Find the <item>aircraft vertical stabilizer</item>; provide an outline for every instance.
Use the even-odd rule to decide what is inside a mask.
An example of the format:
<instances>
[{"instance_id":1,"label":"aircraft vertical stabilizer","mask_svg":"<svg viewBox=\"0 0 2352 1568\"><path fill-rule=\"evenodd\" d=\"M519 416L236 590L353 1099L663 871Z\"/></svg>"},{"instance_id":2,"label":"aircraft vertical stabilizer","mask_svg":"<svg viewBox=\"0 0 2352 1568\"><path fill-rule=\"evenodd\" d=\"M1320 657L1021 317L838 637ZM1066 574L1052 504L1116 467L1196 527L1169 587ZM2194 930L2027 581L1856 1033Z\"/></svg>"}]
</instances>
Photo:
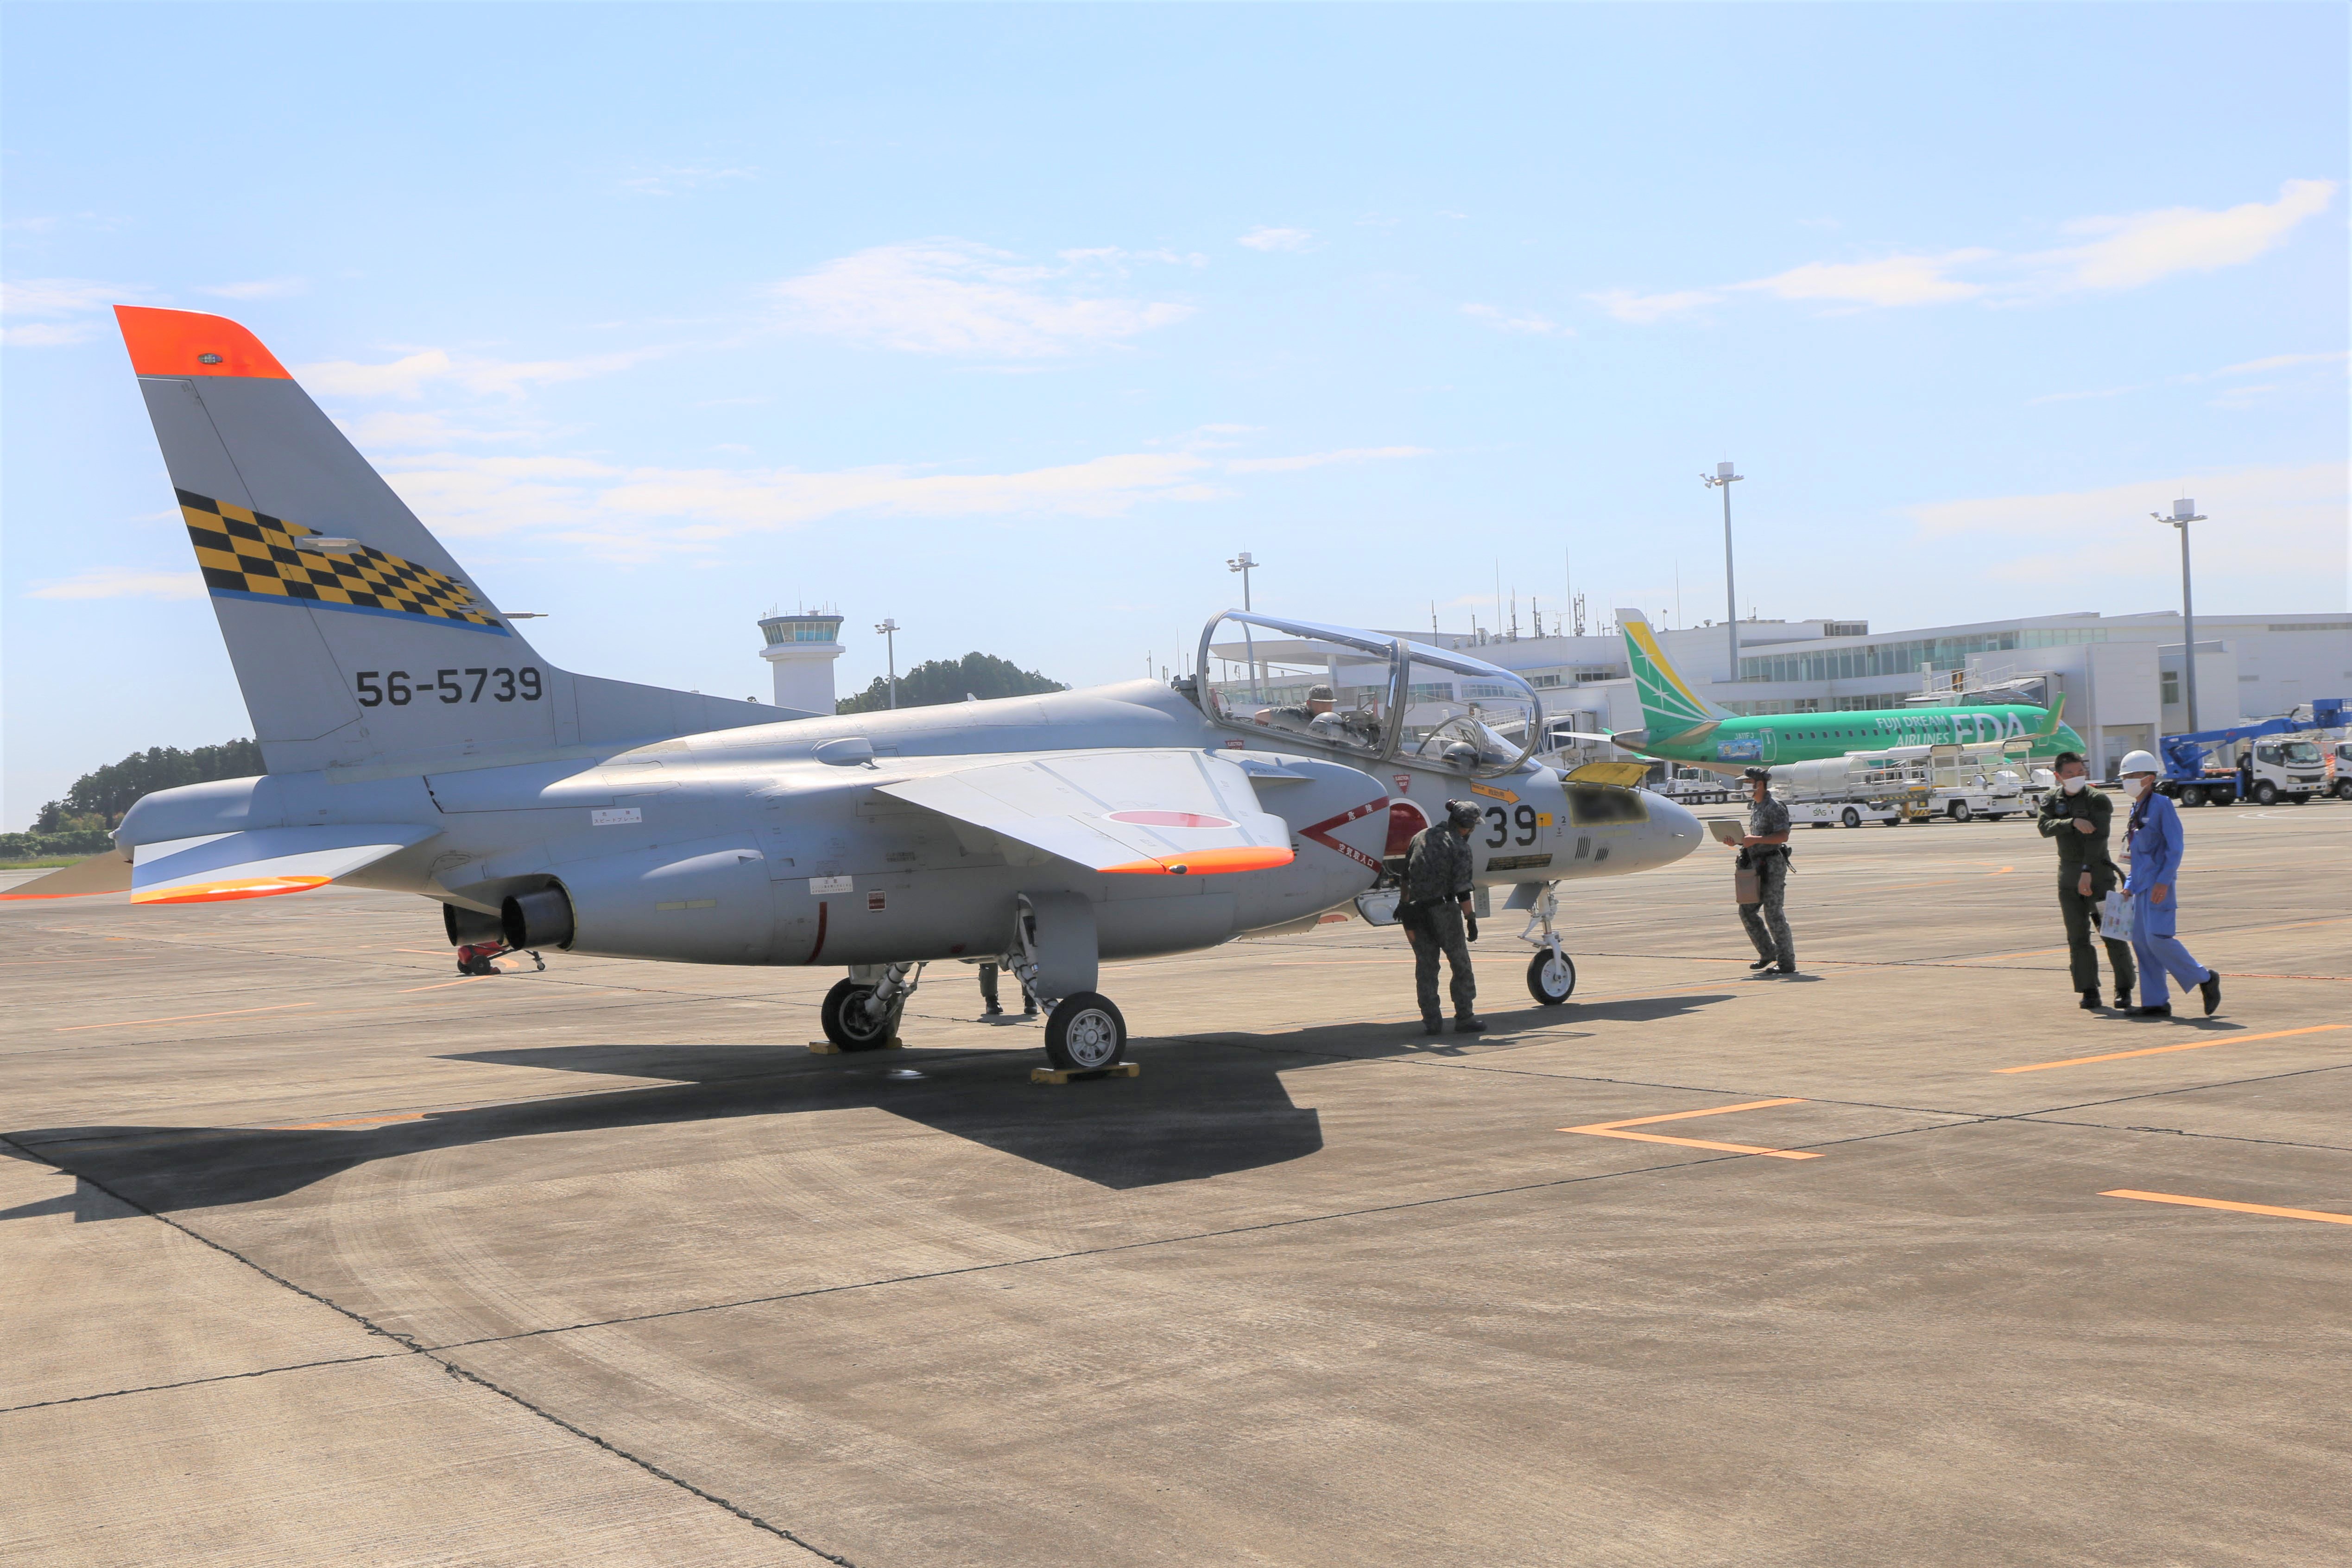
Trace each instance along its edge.
<instances>
[{"instance_id":1,"label":"aircraft vertical stabilizer","mask_svg":"<svg viewBox=\"0 0 2352 1568\"><path fill-rule=\"evenodd\" d=\"M1667 742L1696 730L1704 731L1732 714L1699 697L1669 662L1642 611L1621 608L1614 613L1626 644L1630 669L1643 715L1646 732L1653 742Z\"/></svg>"},{"instance_id":2,"label":"aircraft vertical stabilizer","mask_svg":"<svg viewBox=\"0 0 2352 1568\"><path fill-rule=\"evenodd\" d=\"M231 320L202 313L124 306L116 312L268 771L440 761L656 738L803 717L795 711L569 674L545 663L254 334Z\"/></svg>"}]
</instances>

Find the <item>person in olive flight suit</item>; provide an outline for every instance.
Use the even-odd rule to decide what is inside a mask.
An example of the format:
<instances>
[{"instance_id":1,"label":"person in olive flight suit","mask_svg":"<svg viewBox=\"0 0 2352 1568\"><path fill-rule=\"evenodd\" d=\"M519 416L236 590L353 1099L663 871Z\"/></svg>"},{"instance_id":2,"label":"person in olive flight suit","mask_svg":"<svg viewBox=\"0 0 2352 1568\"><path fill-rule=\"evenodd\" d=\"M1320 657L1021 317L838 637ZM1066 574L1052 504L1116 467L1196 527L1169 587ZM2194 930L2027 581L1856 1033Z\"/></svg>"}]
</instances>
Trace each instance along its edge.
<instances>
[{"instance_id":1,"label":"person in olive flight suit","mask_svg":"<svg viewBox=\"0 0 2352 1568\"><path fill-rule=\"evenodd\" d=\"M1769 795L1769 771L1759 766L1744 770L1752 793L1748 831L1737 845L1739 868L1756 872L1761 901L1738 907L1742 923L1760 958L1749 967L1760 976L1796 974L1793 939L1784 910L1791 818L1787 807Z\"/></svg>"},{"instance_id":2,"label":"person in olive flight suit","mask_svg":"<svg viewBox=\"0 0 2352 1568\"><path fill-rule=\"evenodd\" d=\"M2108 847L2114 805L2108 795L2091 787L2084 760L2079 753L2061 752L2053 763L2056 786L2042 798L2036 824L2042 837L2055 840L2059 864L2058 894L2070 957L2071 978L2084 1011L2100 1008L2099 965L2092 937L2100 921L2100 902L2123 879ZM2102 936L2114 976L2115 1007L2128 1008L2137 973L2129 942Z\"/></svg>"},{"instance_id":3,"label":"person in olive flight suit","mask_svg":"<svg viewBox=\"0 0 2352 1568\"><path fill-rule=\"evenodd\" d=\"M1482 817L1475 801L1448 801L1446 820L1423 830L1412 838L1408 852L1403 891L1398 913L1414 952L1416 991L1424 1033L1441 1033L1444 1027L1437 988L1438 962L1441 952L1448 962L1456 1034L1484 1033L1487 1026L1475 1015L1475 984L1465 939L1477 935L1471 903L1475 853L1468 837Z\"/></svg>"}]
</instances>

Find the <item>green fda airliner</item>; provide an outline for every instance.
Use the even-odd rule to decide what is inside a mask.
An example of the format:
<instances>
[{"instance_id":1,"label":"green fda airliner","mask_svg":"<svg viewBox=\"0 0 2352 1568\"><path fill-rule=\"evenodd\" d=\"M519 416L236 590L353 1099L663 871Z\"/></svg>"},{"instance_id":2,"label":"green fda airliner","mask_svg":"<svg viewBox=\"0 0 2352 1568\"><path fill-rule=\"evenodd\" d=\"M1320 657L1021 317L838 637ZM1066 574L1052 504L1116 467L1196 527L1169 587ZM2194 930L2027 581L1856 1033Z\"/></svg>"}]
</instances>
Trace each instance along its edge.
<instances>
[{"instance_id":1,"label":"green fda airliner","mask_svg":"<svg viewBox=\"0 0 2352 1568\"><path fill-rule=\"evenodd\" d=\"M1612 743L1641 754L1735 775L1747 767L1838 757L1902 746L1942 744L1985 745L2027 740L2032 757L2043 760L2062 751L2084 752L2083 739L2061 721L2063 698L2051 710L2020 703L1739 716L1698 697L1665 657L1644 616L1636 610L1617 611L1645 728L1610 735Z\"/></svg>"}]
</instances>

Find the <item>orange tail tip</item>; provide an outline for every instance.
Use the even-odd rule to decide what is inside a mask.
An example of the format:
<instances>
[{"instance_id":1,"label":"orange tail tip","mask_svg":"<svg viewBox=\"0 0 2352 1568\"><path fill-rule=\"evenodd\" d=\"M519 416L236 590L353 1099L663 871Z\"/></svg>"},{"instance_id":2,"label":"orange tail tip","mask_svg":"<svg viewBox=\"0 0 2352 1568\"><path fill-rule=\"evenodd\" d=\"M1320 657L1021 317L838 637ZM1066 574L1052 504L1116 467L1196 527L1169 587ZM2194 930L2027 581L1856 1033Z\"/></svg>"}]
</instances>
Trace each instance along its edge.
<instances>
[{"instance_id":1,"label":"orange tail tip","mask_svg":"<svg viewBox=\"0 0 2352 1568\"><path fill-rule=\"evenodd\" d=\"M1102 868L1108 873L1181 875L1192 874L1220 874L1274 868L1290 864L1295 856L1288 847L1228 847L1174 854L1160 858L1149 858Z\"/></svg>"},{"instance_id":2,"label":"orange tail tip","mask_svg":"<svg viewBox=\"0 0 2352 1568\"><path fill-rule=\"evenodd\" d=\"M180 376L201 375L292 379L267 348L245 327L226 318L209 314L136 306L114 307L135 372L142 376Z\"/></svg>"}]
</instances>

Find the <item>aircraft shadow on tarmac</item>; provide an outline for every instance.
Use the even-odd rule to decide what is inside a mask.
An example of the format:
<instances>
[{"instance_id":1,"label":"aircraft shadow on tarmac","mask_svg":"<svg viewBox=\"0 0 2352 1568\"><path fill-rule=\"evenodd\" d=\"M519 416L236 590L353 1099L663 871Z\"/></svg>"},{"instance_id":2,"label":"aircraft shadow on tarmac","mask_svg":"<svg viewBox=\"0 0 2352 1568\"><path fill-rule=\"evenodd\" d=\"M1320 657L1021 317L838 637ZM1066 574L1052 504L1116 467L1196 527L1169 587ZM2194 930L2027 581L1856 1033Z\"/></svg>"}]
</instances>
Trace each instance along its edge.
<instances>
[{"instance_id":1,"label":"aircraft shadow on tarmac","mask_svg":"<svg viewBox=\"0 0 2352 1568\"><path fill-rule=\"evenodd\" d=\"M82 1180L83 1192L0 1210L0 1220L72 1212L78 1223L128 1216L133 1211L104 1195L110 1192L159 1214L273 1200L375 1160L542 1134L850 1109L876 1109L1113 1190L1201 1179L1303 1159L1323 1147L1318 1112L1293 1103L1279 1074L1319 1060L1464 1055L1511 1046L1513 1029L1563 1029L1586 1019L1654 1020L1727 998L1690 995L1490 1016L1497 1032L1474 1040L1423 1037L1397 1025L1337 1025L1261 1032L1224 1031L1137 1044L1143 1077L1058 1087L1032 1084L1033 1053L922 1047L852 1056L814 1056L803 1047L728 1044L555 1046L456 1053L442 1059L675 1081L428 1113L418 1120L331 1127L91 1127L26 1130L5 1135L20 1148Z\"/></svg>"}]
</instances>

